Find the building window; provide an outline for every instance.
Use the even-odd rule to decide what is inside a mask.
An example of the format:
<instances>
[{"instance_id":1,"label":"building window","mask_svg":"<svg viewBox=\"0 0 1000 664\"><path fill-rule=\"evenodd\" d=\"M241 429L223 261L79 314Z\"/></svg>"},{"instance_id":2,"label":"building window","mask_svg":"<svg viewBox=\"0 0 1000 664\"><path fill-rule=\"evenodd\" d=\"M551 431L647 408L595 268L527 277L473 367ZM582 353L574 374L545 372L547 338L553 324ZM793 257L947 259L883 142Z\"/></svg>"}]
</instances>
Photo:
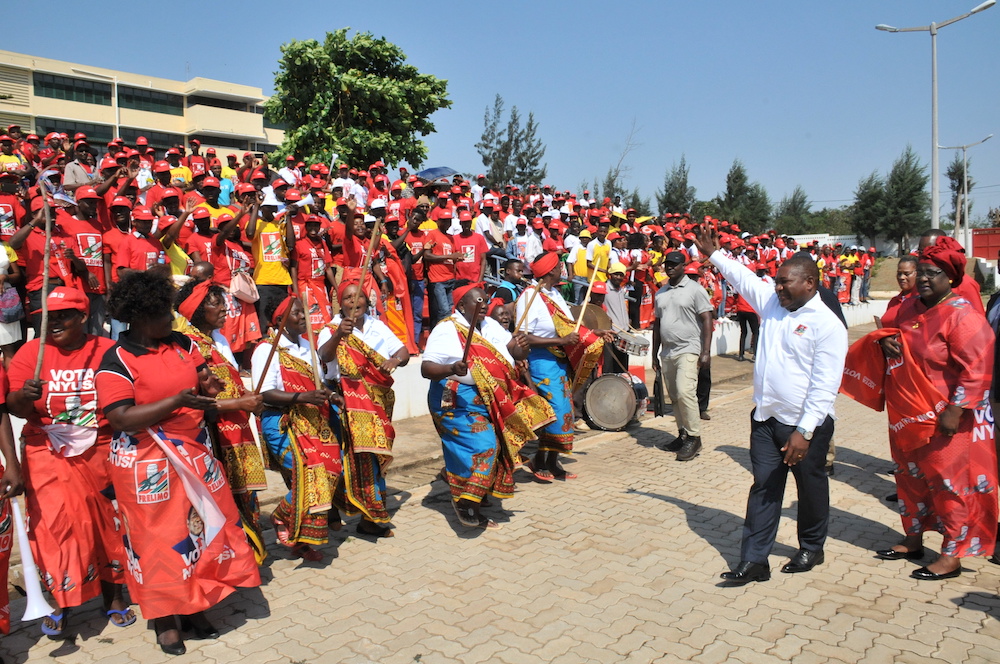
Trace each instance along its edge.
<instances>
[{"instance_id":1,"label":"building window","mask_svg":"<svg viewBox=\"0 0 1000 664\"><path fill-rule=\"evenodd\" d=\"M244 139L237 139L206 135L194 135L188 137L188 143L193 139L199 140L203 145L229 148L246 151L248 145L248 141Z\"/></svg>"},{"instance_id":2,"label":"building window","mask_svg":"<svg viewBox=\"0 0 1000 664\"><path fill-rule=\"evenodd\" d=\"M36 134L42 136L51 132L67 133L72 140L73 135L78 132L86 134L90 145L101 147L112 140L114 127L110 125L106 125L76 122L51 118L37 117L35 121Z\"/></svg>"},{"instance_id":3,"label":"building window","mask_svg":"<svg viewBox=\"0 0 1000 664\"><path fill-rule=\"evenodd\" d=\"M112 84L89 80L59 76L35 72L33 76L34 86L34 95L39 96L108 106L112 105Z\"/></svg>"},{"instance_id":4,"label":"building window","mask_svg":"<svg viewBox=\"0 0 1000 664\"><path fill-rule=\"evenodd\" d=\"M184 100L183 96L147 89L119 86L118 93L118 104L123 108L181 116L184 114Z\"/></svg>"},{"instance_id":5,"label":"building window","mask_svg":"<svg viewBox=\"0 0 1000 664\"><path fill-rule=\"evenodd\" d=\"M264 143L252 143L252 151L257 152L266 153L268 154L274 152L278 146L272 144Z\"/></svg>"},{"instance_id":6,"label":"building window","mask_svg":"<svg viewBox=\"0 0 1000 664\"><path fill-rule=\"evenodd\" d=\"M194 95L187 96L187 106L201 105L244 112L248 112L248 106L246 102L223 99Z\"/></svg>"},{"instance_id":7,"label":"building window","mask_svg":"<svg viewBox=\"0 0 1000 664\"><path fill-rule=\"evenodd\" d=\"M182 135L142 129L126 127L121 127L121 138L129 145L134 146L137 138L143 135L148 141L149 145L161 152L176 145L184 145L185 141Z\"/></svg>"}]
</instances>

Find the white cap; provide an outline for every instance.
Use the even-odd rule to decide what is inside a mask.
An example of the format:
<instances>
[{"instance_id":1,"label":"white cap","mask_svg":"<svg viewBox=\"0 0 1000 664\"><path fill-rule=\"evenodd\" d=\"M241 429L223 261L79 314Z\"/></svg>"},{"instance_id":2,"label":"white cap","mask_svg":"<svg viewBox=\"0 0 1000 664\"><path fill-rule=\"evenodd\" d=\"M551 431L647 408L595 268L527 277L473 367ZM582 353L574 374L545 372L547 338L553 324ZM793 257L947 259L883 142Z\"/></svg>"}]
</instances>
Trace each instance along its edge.
<instances>
[{"instance_id":1,"label":"white cap","mask_svg":"<svg viewBox=\"0 0 1000 664\"><path fill-rule=\"evenodd\" d=\"M372 201L368 209L384 209L386 206L385 200L380 198L379 198Z\"/></svg>"},{"instance_id":2,"label":"white cap","mask_svg":"<svg viewBox=\"0 0 1000 664\"><path fill-rule=\"evenodd\" d=\"M373 224L377 221L376 217L372 215L366 214L364 217L364 223L367 224L371 223Z\"/></svg>"},{"instance_id":3,"label":"white cap","mask_svg":"<svg viewBox=\"0 0 1000 664\"><path fill-rule=\"evenodd\" d=\"M270 187L266 187L264 193L264 197L261 206L279 206L280 204L273 191Z\"/></svg>"}]
</instances>

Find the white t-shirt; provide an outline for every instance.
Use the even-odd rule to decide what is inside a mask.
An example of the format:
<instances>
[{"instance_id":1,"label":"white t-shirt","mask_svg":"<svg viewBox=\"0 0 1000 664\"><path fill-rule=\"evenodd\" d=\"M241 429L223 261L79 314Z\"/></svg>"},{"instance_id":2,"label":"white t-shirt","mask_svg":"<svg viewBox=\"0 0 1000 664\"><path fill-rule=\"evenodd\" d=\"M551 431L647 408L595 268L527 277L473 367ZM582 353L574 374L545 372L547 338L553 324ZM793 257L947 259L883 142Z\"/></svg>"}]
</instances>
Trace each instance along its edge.
<instances>
[{"instance_id":1,"label":"white t-shirt","mask_svg":"<svg viewBox=\"0 0 1000 664\"><path fill-rule=\"evenodd\" d=\"M541 293L535 297L522 329L529 334L545 338L557 338L557 334L552 316L550 314L541 294L548 296L569 318L573 318L571 310L557 289L548 290L542 289ZM533 288L526 288L517 301L515 320L520 320L529 302L532 298Z\"/></svg>"},{"instance_id":2,"label":"white t-shirt","mask_svg":"<svg viewBox=\"0 0 1000 664\"><path fill-rule=\"evenodd\" d=\"M363 331L356 326L351 335L356 336L373 350L384 358L388 358L398 351L403 345L386 324L380 320L365 314L363 318ZM337 327L343 319L339 313L333 319L330 325L325 326L319 333L317 339L317 345L320 349L333 337L333 328ZM325 380L339 380L340 376L339 366L335 360L326 364Z\"/></svg>"},{"instance_id":3,"label":"white t-shirt","mask_svg":"<svg viewBox=\"0 0 1000 664\"><path fill-rule=\"evenodd\" d=\"M438 322L428 337L422 360L447 365L463 360L466 337L460 336L451 317ZM484 339L509 362L513 365L514 361L507 348L512 336L503 326L490 317L485 317L479 330L479 335ZM463 376L453 375L446 377L467 385L474 385L474 380L470 372ZM460 312L455 311L453 316L460 324L468 326L468 322Z\"/></svg>"},{"instance_id":4,"label":"white t-shirt","mask_svg":"<svg viewBox=\"0 0 1000 664\"><path fill-rule=\"evenodd\" d=\"M280 347L287 350L291 355L309 364L312 362L310 348L306 334L300 336L298 343L292 342L283 333L279 342ZM259 384L271 347L271 343L260 343L255 350L251 358L252 381L255 386ZM266 376L261 388L261 393L271 390L287 391L280 375L280 363L275 356L269 365Z\"/></svg>"}]
</instances>

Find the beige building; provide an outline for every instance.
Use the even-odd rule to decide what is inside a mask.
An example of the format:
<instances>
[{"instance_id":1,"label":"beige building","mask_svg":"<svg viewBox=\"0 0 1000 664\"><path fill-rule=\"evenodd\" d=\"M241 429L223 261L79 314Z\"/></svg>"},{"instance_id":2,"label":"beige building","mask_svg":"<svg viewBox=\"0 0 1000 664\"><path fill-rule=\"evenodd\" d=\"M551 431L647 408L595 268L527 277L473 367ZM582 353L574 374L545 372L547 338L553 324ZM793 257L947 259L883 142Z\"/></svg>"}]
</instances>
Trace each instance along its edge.
<instances>
[{"instance_id":1,"label":"beige building","mask_svg":"<svg viewBox=\"0 0 1000 664\"><path fill-rule=\"evenodd\" d=\"M190 139L198 139L204 148L215 147L221 155L236 152L240 157L244 151L270 152L283 140L284 132L264 119L262 102L266 99L261 88L202 78L196 78L183 82L21 54L0 50L0 132L11 124L19 124L26 133L37 133L42 139L47 132L85 133L92 144L100 148L116 136L133 146L138 135L145 136L153 147L161 150L176 144L188 145Z\"/></svg>"}]
</instances>

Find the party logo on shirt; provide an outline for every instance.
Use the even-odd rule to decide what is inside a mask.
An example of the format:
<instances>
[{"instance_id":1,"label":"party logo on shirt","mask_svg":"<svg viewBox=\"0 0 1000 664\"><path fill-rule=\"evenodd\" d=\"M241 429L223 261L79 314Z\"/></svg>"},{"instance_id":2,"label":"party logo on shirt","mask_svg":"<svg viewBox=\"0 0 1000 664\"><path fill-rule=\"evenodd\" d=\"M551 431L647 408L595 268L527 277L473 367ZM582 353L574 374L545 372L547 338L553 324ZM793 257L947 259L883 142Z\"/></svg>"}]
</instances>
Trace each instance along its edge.
<instances>
[{"instance_id":1,"label":"party logo on shirt","mask_svg":"<svg viewBox=\"0 0 1000 664\"><path fill-rule=\"evenodd\" d=\"M170 497L169 486L169 476L167 468L167 462L165 458L138 461L135 466L136 496L138 504L150 504L167 501Z\"/></svg>"},{"instance_id":2,"label":"party logo on shirt","mask_svg":"<svg viewBox=\"0 0 1000 664\"><path fill-rule=\"evenodd\" d=\"M219 462L210 455L207 454L195 460L198 469L201 473L203 480L209 489L213 493L223 487L224 483L224 477Z\"/></svg>"},{"instance_id":3,"label":"party logo on shirt","mask_svg":"<svg viewBox=\"0 0 1000 664\"><path fill-rule=\"evenodd\" d=\"M799 324L793 332L795 334L799 336L801 336L806 332L807 328L805 325Z\"/></svg>"}]
</instances>

